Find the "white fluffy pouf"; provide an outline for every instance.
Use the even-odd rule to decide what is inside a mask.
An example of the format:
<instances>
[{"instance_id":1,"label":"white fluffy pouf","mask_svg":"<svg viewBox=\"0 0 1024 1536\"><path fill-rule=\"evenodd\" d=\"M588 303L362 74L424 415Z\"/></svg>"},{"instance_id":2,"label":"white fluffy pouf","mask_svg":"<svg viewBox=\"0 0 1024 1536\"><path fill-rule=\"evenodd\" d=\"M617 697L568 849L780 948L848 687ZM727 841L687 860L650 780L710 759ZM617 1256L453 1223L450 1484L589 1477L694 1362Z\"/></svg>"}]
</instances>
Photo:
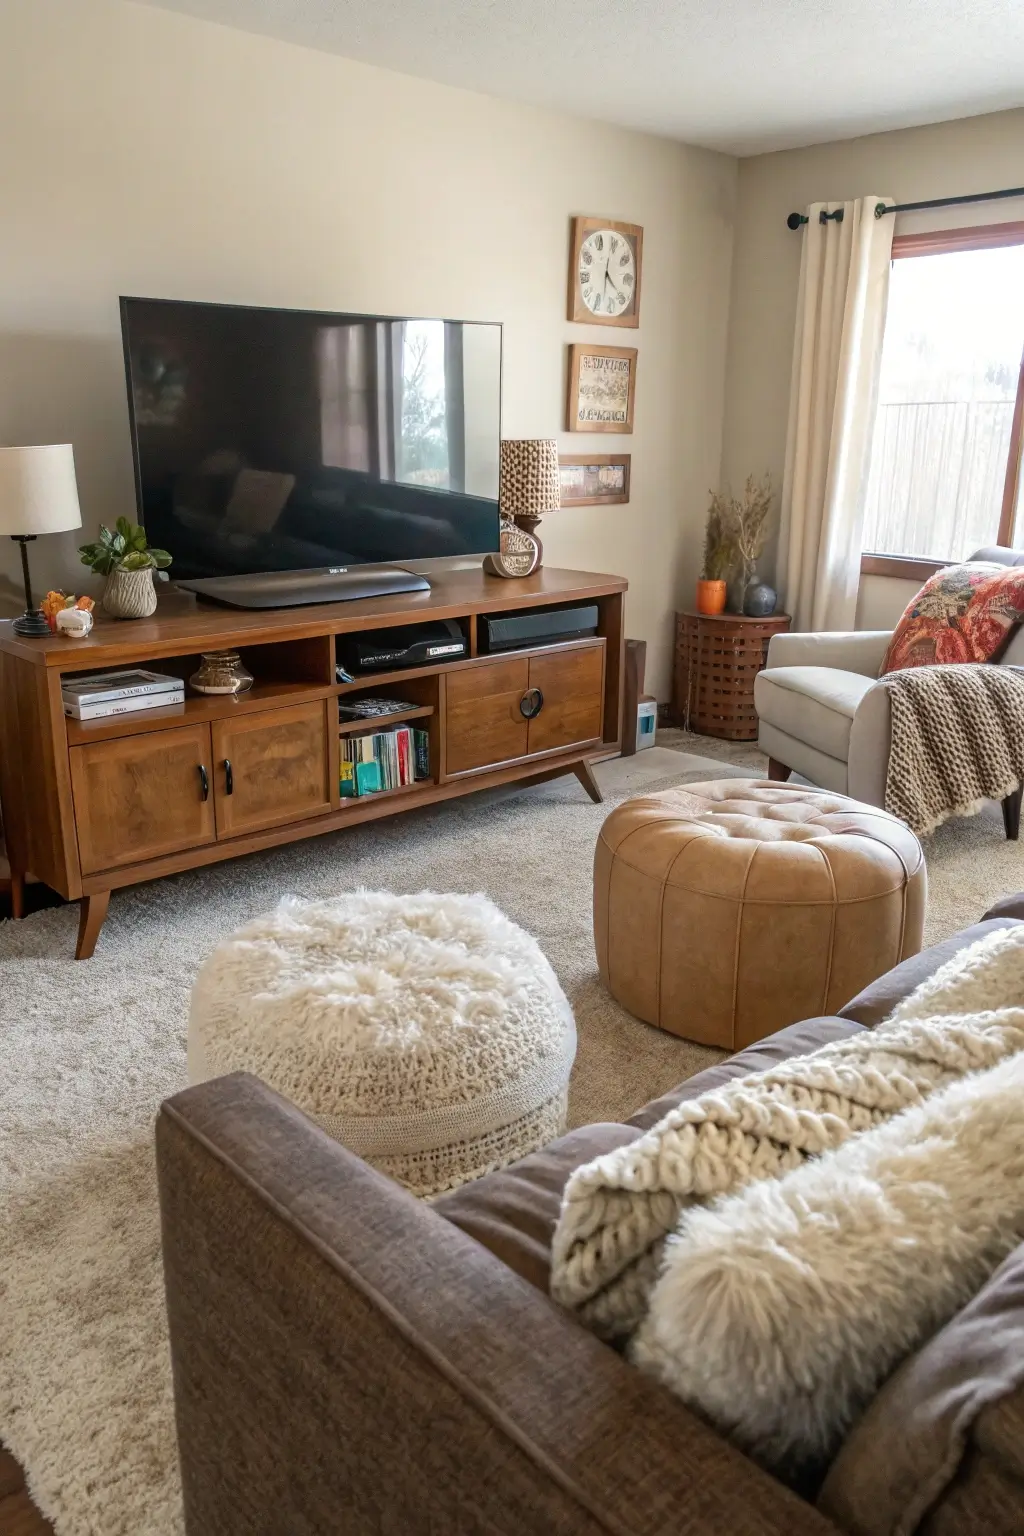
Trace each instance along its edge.
<instances>
[{"instance_id":1,"label":"white fluffy pouf","mask_svg":"<svg viewBox=\"0 0 1024 1536\"><path fill-rule=\"evenodd\" d=\"M202 966L193 989L188 1032L188 1075L192 1083L236 1070L250 1071L303 1109L337 1140L419 1196L437 1195L538 1149L565 1129L568 1080L576 1049L576 1031L570 1006L540 946L483 896L357 892L319 903L285 897L274 913L257 919L218 945Z\"/></svg>"}]
</instances>

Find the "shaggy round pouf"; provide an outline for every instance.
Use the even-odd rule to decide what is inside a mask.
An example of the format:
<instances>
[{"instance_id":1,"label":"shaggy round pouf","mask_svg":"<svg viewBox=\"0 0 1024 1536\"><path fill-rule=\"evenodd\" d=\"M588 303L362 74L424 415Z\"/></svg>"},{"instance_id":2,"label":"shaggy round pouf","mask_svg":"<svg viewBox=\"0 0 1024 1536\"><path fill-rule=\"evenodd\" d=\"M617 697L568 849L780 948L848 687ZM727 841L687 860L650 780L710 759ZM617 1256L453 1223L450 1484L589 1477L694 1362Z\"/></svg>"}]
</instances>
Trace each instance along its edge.
<instances>
[{"instance_id":1,"label":"shaggy round pouf","mask_svg":"<svg viewBox=\"0 0 1024 1536\"><path fill-rule=\"evenodd\" d=\"M921 845L908 827L884 810L808 785L726 778L627 800L609 814L600 832L594 867L595 941L601 977L616 1000L639 1018L685 1038L735 1051L803 1018L833 1014L873 980L921 948L927 877Z\"/></svg>"},{"instance_id":2,"label":"shaggy round pouf","mask_svg":"<svg viewBox=\"0 0 1024 1536\"><path fill-rule=\"evenodd\" d=\"M403 896L362 891L315 903L291 898L220 943L200 969L192 994L188 1036L189 1082L237 1070L251 1071L304 1110L337 1140L419 1196L435 1195L507 1164L546 1144L565 1129L568 1078L576 1050L575 1024L569 1004L539 945L483 896L423 894Z\"/></svg>"}]
</instances>

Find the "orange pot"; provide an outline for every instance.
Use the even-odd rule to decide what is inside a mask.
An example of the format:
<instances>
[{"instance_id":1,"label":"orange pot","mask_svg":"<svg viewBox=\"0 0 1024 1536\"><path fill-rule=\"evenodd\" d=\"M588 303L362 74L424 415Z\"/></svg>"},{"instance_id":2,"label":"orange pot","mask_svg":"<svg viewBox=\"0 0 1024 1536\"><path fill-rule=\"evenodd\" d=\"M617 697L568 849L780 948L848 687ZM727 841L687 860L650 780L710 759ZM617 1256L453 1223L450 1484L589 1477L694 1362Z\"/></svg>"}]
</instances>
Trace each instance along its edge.
<instances>
[{"instance_id":1,"label":"orange pot","mask_svg":"<svg viewBox=\"0 0 1024 1536\"><path fill-rule=\"evenodd\" d=\"M720 614L725 610L727 586L725 580L698 580L697 585L696 605L698 613L711 616Z\"/></svg>"}]
</instances>

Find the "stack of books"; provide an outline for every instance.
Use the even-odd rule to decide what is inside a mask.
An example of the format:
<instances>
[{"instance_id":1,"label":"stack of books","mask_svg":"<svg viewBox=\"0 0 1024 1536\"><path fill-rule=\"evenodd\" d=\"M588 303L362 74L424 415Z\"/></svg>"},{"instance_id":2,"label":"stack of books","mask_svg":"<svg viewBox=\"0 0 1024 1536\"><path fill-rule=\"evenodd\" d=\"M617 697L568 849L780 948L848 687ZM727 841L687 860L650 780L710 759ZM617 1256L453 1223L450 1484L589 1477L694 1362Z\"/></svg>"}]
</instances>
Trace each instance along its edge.
<instances>
[{"instance_id":1,"label":"stack of books","mask_svg":"<svg viewBox=\"0 0 1024 1536\"><path fill-rule=\"evenodd\" d=\"M184 700L184 682L180 678L136 668L110 672L65 676L62 683L62 700L65 714L77 720L88 721L132 712L182 704Z\"/></svg>"},{"instance_id":2,"label":"stack of books","mask_svg":"<svg viewBox=\"0 0 1024 1536\"><path fill-rule=\"evenodd\" d=\"M340 788L343 798L401 788L430 777L428 731L404 725L371 734L341 738Z\"/></svg>"}]
</instances>

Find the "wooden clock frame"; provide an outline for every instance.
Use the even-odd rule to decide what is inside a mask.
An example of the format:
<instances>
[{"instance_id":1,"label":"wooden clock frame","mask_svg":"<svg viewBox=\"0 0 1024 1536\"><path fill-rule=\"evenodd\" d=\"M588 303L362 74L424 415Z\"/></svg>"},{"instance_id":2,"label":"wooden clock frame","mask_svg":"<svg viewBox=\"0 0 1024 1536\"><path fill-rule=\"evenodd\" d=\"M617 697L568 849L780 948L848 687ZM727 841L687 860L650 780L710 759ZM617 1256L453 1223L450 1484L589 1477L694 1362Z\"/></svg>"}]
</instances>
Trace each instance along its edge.
<instances>
[{"instance_id":1,"label":"wooden clock frame","mask_svg":"<svg viewBox=\"0 0 1024 1536\"><path fill-rule=\"evenodd\" d=\"M641 226L590 216L577 216L573 218L568 279L567 315L571 322L632 329L638 328L641 291L643 231ZM628 309L618 316L595 315L584 303L578 280L580 253L584 242L591 233L604 229L611 230L629 241L633 249L636 277L632 300Z\"/></svg>"}]
</instances>

